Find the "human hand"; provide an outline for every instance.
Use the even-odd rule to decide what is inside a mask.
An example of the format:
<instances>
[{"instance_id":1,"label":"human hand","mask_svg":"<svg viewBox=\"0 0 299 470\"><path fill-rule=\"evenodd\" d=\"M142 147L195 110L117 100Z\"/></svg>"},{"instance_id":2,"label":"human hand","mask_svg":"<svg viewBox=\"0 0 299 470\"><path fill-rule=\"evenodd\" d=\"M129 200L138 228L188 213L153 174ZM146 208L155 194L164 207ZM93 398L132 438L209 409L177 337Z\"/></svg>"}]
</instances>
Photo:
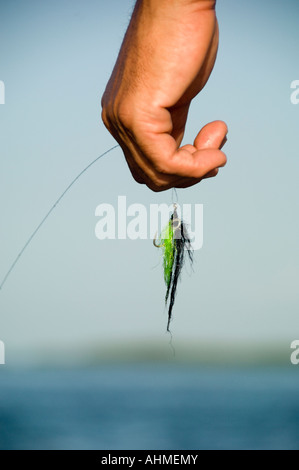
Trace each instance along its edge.
<instances>
[{"instance_id":1,"label":"human hand","mask_svg":"<svg viewBox=\"0 0 299 470\"><path fill-rule=\"evenodd\" d=\"M189 108L192 100L204 87L212 71L216 58L218 46L218 25L215 12L215 0L138 0L115 66L102 99L102 117L105 125L121 146L133 176L137 182L145 184L154 191L162 191L173 187L184 188L194 185L204 178L216 176L219 167L225 166L226 158L221 149L226 140L227 128L223 121L215 121L206 125L198 134L193 143L179 147L183 138Z\"/></svg>"}]
</instances>

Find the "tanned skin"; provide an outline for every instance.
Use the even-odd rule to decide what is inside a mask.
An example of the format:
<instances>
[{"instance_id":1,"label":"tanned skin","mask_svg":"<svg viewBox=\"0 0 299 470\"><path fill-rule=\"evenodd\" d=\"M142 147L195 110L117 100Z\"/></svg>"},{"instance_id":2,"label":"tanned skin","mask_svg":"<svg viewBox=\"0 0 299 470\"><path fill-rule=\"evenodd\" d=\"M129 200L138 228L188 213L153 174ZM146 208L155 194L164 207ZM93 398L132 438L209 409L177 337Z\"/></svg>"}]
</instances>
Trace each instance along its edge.
<instances>
[{"instance_id":1,"label":"tanned skin","mask_svg":"<svg viewBox=\"0 0 299 470\"><path fill-rule=\"evenodd\" d=\"M206 125L200 130L192 144L180 146L183 138L188 112L192 99L203 89L214 67L218 48L219 32L215 9L216 1L210 0L138 0L125 36L118 58L102 99L102 118L106 126L122 148L132 174L137 182L145 184L154 191L162 191L173 187L184 188L191 186L206 178L216 176L219 168L225 165L226 157L221 149L226 140L227 126L223 121L215 121Z\"/></svg>"}]
</instances>

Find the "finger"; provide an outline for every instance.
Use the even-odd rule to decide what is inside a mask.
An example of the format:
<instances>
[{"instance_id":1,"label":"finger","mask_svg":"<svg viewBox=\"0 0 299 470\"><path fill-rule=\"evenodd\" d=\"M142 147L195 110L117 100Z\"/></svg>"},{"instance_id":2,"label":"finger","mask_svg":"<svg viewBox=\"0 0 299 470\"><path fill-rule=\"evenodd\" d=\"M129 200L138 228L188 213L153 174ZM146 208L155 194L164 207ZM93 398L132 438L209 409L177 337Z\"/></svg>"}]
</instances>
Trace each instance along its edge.
<instances>
[{"instance_id":1,"label":"finger","mask_svg":"<svg viewBox=\"0 0 299 470\"><path fill-rule=\"evenodd\" d=\"M205 149L209 148L213 148L220 149L223 147L228 130L227 125L222 121L214 121L209 123L202 128L198 134L194 142L195 148L199 150L205 148Z\"/></svg>"},{"instance_id":2,"label":"finger","mask_svg":"<svg viewBox=\"0 0 299 470\"><path fill-rule=\"evenodd\" d=\"M132 152L125 152L127 161L132 174L135 180L140 183L147 184L148 187L154 191L161 191L169 189L173 187L184 188L190 187L198 183L203 179L210 178L216 176L218 172L218 168L213 168L211 171L207 171L207 167L205 166L203 171L201 171L202 175L200 178L184 177L175 175L171 175L159 172L152 168L149 162L145 163L140 157L137 158L138 166L132 156ZM190 145L188 149L194 153L197 152L195 148ZM221 162L216 162L220 167ZM212 167L216 164L214 163Z\"/></svg>"},{"instance_id":3,"label":"finger","mask_svg":"<svg viewBox=\"0 0 299 470\"><path fill-rule=\"evenodd\" d=\"M202 178L198 179L188 178L184 178L178 183L177 183L175 187L178 188L188 188L197 184L203 180L204 179L212 178L213 177L217 176L218 172L219 172L218 168L213 170L207 174Z\"/></svg>"},{"instance_id":4,"label":"finger","mask_svg":"<svg viewBox=\"0 0 299 470\"><path fill-rule=\"evenodd\" d=\"M174 174L178 176L196 178L200 179L210 172L226 164L226 156L222 151L215 149L209 149L196 150L193 154L183 149L179 149L171 159L160 163L158 168L162 168L162 173L165 172L169 174ZM160 166L164 164L164 169Z\"/></svg>"},{"instance_id":5,"label":"finger","mask_svg":"<svg viewBox=\"0 0 299 470\"><path fill-rule=\"evenodd\" d=\"M205 179L211 178L217 176L217 175L219 172L219 168L217 168L208 173L202 178Z\"/></svg>"},{"instance_id":6,"label":"finger","mask_svg":"<svg viewBox=\"0 0 299 470\"><path fill-rule=\"evenodd\" d=\"M215 169L225 165L226 161L226 157L221 151L217 149L222 143L227 131L226 125L221 121L216 121L205 126L198 135L195 141L196 146L205 146L209 148L205 148L198 149L194 146L190 145L185 146L177 151L175 139L168 134L147 134L146 138L138 139L140 143L131 140L130 147L126 153L128 162L134 177L138 182L145 182L149 187L155 191L162 191L175 186L187 187L195 184L207 175L211 177L216 175ZM181 180L186 178L187 181Z\"/></svg>"},{"instance_id":7,"label":"finger","mask_svg":"<svg viewBox=\"0 0 299 470\"><path fill-rule=\"evenodd\" d=\"M146 159L148 164L147 171L157 174L179 177L188 177L200 179L209 172L226 164L226 158L224 153L216 148L209 148L196 150L192 154L189 148L184 147L177 150L176 143L172 136L166 133L160 134L148 133L146 137L139 146L145 159ZM220 138L219 145L223 139L223 131L215 134ZM216 125L215 131L218 130Z\"/></svg>"},{"instance_id":8,"label":"finger","mask_svg":"<svg viewBox=\"0 0 299 470\"><path fill-rule=\"evenodd\" d=\"M219 149L223 148L227 140L227 131L228 133L227 125L222 121L215 121L204 126L199 133L194 142L194 147L189 144L183 147L191 153L194 153L194 149L219 147ZM183 181L181 187L189 187L199 182L203 179L206 179L214 177L218 174L219 170L220 169L216 168L205 175L202 179L190 181Z\"/></svg>"},{"instance_id":9,"label":"finger","mask_svg":"<svg viewBox=\"0 0 299 470\"><path fill-rule=\"evenodd\" d=\"M206 179L214 177L218 174L219 170L216 168L208 173L202 178L198 179L190 178L181 178L179 182L177 182L175 187L180 188L187 188L195 185L202 181L202 179ZM194 153L197 149L195 147L189 144L186 145L182 147L182 148L189 151L190 153Z\"/></svg>"}]
</instances>

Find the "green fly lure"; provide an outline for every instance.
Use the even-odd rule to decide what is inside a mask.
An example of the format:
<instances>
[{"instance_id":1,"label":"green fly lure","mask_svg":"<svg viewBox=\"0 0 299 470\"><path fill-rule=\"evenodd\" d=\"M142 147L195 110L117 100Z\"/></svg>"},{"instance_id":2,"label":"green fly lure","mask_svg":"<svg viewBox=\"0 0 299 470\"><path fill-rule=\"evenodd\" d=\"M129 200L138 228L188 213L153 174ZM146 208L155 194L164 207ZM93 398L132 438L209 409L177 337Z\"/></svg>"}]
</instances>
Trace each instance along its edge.
<instances>
[{"instance_id":1,"label":"green fly lure","mask_svg":"<svg viewBox=\"0 0 299 470\"><path fill-rule=\"evenodd\" d=\"M178 215L177 210L177 205L174 203L174 210L166 226L162 231L159 240L155 238L153 242L155 247L162 248L163 255L164 280L166 285L165 304L167 306L169 300L168 311L168 316L167 331L170 332L169 328L172 317L172 313L176 295L178 282L180 278L181 272L184 265L187 253L192 266L193 260L193 251L191 241L185 224Z\"/></svg>"}]
</instances>

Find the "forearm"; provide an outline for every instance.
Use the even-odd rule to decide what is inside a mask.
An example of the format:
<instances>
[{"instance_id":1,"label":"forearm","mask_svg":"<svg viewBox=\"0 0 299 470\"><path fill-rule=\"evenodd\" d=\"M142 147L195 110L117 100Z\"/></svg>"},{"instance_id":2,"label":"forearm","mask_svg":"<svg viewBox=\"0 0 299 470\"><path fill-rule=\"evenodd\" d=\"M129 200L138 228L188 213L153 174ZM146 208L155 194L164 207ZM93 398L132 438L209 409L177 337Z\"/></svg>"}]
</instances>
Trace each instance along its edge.
<instances>
[{"instance_id":1,"label":"forearm","mask_svg":"<svg viewBox=\"0 0 299 470\"><path fill-rule=\"evenodd\" d=\"M218 31L215 13L215 2L199 0L138 0L135 7L123 44L108 87L117 85L126 93L128 89L135 93L142 92L143 101L150 101L166 108L175 105L179 105L182 100L189 101L203 88L214 64L218 42ZM207 72L198 79L198 73L204 66ZM214 49L213 53L207 55L206 52L209 48ZM174 91L174 76L176 78Z\"/></svg>"},{"instance_id":2,"label":"forearm","mask_svg":"<svg viewBox=\"0 0 299 470\"><path fill-rule=\"evenodd\" d=\"M132 173L136 181L144 183L157 192L172 187L187 187L206 177L215 176L218 172L217 168L225 164L225 156L220 150L227 128L223 122L218 121L206 127L200 132L192 145L180 146L184 133L189 107L192 99L199 93L206 83L213 69L218 46L218 26L215 11L215 0L138 0L136 5L116 63L102 99L102 117L106 126L122 147Z\"/></svg>"}]
</instances>

